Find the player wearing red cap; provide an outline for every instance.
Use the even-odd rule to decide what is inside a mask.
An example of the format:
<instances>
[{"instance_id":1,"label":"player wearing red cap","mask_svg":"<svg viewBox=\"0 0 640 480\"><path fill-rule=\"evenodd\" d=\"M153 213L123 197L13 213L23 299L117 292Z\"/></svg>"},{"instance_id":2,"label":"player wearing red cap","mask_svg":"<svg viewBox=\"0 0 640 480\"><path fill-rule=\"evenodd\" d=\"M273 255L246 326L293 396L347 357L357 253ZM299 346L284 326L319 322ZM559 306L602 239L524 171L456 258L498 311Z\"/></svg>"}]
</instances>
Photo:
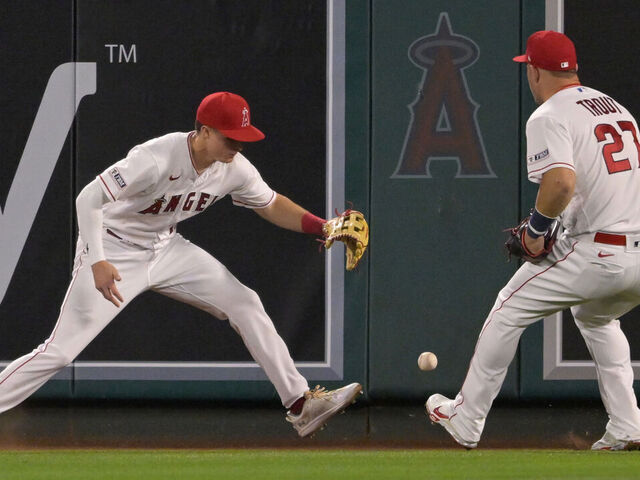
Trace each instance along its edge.
<instances>
[{"instance_id":1,"label":"player wearing red cap","mask_svg":"<svg viewBox=\"0 0 640 480\"><path fill-rule=\"evenodd\" d=\"M539 184L536 205L523 238L527 248L534 256L543 250L545 233L557 217L565 229L547 257L538 264L525 262L500 293L483 326L462 388L454 400L435 393L427 400L426 408L431 420L443 426L457 442L467 448L475 448L480 439L489 410L500 389L522 333L527 325L569 307L595 363L601 397L609 417L604 436L591 447L595 450L640 449L640 414L633 388L633 373L628 342L617 319L640 303L640 209L636 205L640 196L640 148L637 123L630 113L609 95L579 84L575 48L570 39L559 32L541 31L529 36L525 54L515 57L513 61L526 63L528 83L538 107L528 120L526 128L528 179Z\"/></svg>"},{"instance_id":2,"label":"player wearing red cap","mask_svg":"<svg viewBox=\"0 0 640 480\"><path fill-rule=\"evenodd\" d=\"M289 409L287 417L301 436L312 434L330 418L350 404L362 390L357 382L333 391L309 390L307 382L296 369L285 344L276 331L257 294L242 284L215 258L177 233L177 223L198 214L228 194L235 205L249 208L268 221L286 229L320 235L325 221L269 188L253 165L241 154L243 143L261 140L265 135L251 124L249 106L242 97L228 92L218 92L205 97L197 110L195 131L171 133L134 147L125 158L110 166L82 190L76 201L79 231L73 274L58 320L50 337L34 351L14 361L0 373L0 413L17 405L76 357L131 300L144 291L151 290L199 308L220 319L227 319L242 338L249 351L274 385L284 406Z\"/></svg>"}]
</instances>

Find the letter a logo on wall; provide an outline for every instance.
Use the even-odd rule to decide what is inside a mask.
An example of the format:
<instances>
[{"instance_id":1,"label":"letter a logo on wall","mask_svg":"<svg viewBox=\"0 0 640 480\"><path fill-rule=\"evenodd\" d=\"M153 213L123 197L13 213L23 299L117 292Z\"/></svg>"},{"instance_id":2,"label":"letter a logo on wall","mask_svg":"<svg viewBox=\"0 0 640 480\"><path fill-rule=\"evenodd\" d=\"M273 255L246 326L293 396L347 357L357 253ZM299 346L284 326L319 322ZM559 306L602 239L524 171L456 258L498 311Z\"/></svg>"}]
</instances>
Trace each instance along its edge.
<instances>
[{"instance_id":1,"label":"letter a logo on wall","mask_svg":"<svg viewBox=\"0 0 640 480\"><path fill-rule=\"evenodd\" d=\"M453 33L447 12L442 12L435 33L420 38L413 42L408 51L409 60L424 71L418 98L409 106L412 116L406 135L401 156L392 178L431 178L430 163L437 160L456 161L458 166L456 178L483 177L495 177L488 161L479 127L475 116L478 106L471 98L463 70L475 63L479 55L479 48L471 39Z\"/></svg>"},{"instance_id":2,"label":"letter a logo on wall","mask_svg":"<svg viewBox=\"0 0 640 480\"><path fill-rule=\"evenodd\" d=\"M0 210L0 302L3 300L24 246L73 121L81 99L96 92L96 62L72 62L59 65L51 74L7 197L4 208Z\"/></svg>"}]
</instances>

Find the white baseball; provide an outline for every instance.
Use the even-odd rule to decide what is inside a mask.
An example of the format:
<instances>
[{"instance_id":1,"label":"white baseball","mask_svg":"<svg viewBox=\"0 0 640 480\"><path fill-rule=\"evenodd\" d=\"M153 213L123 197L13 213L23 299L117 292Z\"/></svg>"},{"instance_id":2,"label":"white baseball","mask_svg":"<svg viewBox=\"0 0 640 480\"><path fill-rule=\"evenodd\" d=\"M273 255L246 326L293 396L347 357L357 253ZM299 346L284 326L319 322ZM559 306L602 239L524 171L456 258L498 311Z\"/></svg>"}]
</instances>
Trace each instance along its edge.
<instances>
[{"instance_id":1,"label":"white baseball","mask_svg":"<svg viewBox=\"0 0 640 480\"><path fill-rule=\"evenodd\" d=\"M430 352L422 352L418 358L418 365L421 370L425 371L429 371L435 369L437 365L438 361L437 357L434 353Z\"/></svg>"}]
</instances>

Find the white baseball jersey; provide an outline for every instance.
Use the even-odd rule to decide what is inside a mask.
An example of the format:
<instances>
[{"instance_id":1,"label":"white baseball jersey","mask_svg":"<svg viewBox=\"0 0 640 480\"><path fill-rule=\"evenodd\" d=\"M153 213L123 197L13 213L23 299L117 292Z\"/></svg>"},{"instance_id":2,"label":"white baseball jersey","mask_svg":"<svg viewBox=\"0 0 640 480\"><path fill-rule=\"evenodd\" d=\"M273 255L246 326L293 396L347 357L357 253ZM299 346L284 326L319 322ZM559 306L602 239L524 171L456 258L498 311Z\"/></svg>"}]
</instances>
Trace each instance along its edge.
<instances>
[{"instance_id":1,"label":"white baseball jersey","mask_svg":"<svg viewBox=\"0 0 640 480\"><path fill-rule=\"evenodd\" d=\"M242 155L237 153L231 163L215 162L198 176L194 166L188 139L195 133L177 132L155 138L133 148L126 157L108 168L96 178L111 202L103 207L104 226L123 238L147 248L156 247L165 243L176 233L176 224L199 213L228 194L232 196L233 204L250 208L262 208L268 206L275 198L275 192L264 182L256 168Z\"/></svg>"},{"instance_id":2,"label":"white baseball jersey","mask_svg":"<svg viewBox=\"0 0 640 480\"><path fill-rule=\"evenodd\" d=\"M640 441L640 412L633 388L633 373L628 342L620 326L620 317L640 304L640 185L640 172L637 124L627 110L607 95L587 87L574 85L555 93L534 112L527 123L527 166L529 179L540 184L543 174L554 168L567 168L576 171L575 193L561 217L566 233L559 237L550 254L538 264L525 262L500 292L483 326L462 388L454 400L439 401L436 422L446 421L467 445L479 442L491 406L500 389L525 327L569 307L596 366L599 389L609 418L606 428L607 435L620 441ZM596 233L608 233L617 241L612 243L596 237Z\"/></svg>"},{"instance_id":3,"label":"white baseball jersey","mask_svg":"<svg viewBox=\"0 0 640 480\"><path fill-rule=\"evenodd\" d=\"M640 199L637 194L640 177L640 146L638 142L638 126L629 112L609 96L591 88L576 85L557 92L533 113L526 125L528 178L539 184L544 173L554 168L570 168L576 172L576 183L574 195L561 217L563 225L568 234L572 236L600 231L615 233L631 233L640 232Z\"/></svg>"},{"instance_id":4,"label":"white baseball jersey","mask_svg":"<svg viewBox=\"0 0 640 480\"><path fill-rule=\"evenodd\" d=\"M235 204L251 208L266 207L274 201L275 195L248 160L238 153L230 163L215 162L198 176L192 161L188 140L193 133L172 133L149 141L133 148L126 157L104 171L95 181L111 201L103 206L103 224L106 229L101 230L105 259L117 269L122 279L116 284L123 298L120 309L105 299L95 286L88 250L79 238L74 267L73 276L56 325L50 337L37 348L14 361L0 373L0 412L17 405L73 359L97 336L128 303L141 293L150 290L196 307L220 319L227 319L243 340L248 350L275 386L284 406L288 407L308 390L307 381L297 370L284 341L279 335L255 292L241 283L225 266L207 252L176 233L176 223L199 213L229 193Z\"/></svg>"}]
</instances>

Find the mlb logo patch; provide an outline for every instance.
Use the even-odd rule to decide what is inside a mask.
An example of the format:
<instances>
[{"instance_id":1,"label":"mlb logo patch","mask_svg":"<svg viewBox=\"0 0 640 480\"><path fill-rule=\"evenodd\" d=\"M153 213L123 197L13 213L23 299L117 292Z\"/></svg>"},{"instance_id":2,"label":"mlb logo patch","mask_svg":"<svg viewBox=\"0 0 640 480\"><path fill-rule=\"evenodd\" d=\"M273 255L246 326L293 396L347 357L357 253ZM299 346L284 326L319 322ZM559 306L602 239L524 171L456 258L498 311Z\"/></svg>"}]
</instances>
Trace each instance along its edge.
<instances>
[{"instance_id":1,"label":"mlb logo patch","mask_svg":"<svg viewBox=\"0 0 640 480\"><path fill-rule=\"evenodd\" d=\"M569 62L561 62L561 68L568 68L569 64Z\"/></svg>"},{"instance_id":2,"label":"mlb logo patch","mask_svg":"<svg viewBox=\"0 0 640 480\"><path fill-rule=\"evenodd\" d=\"M114 168L109 172L112 177L119 186L120 188L124 188L127 185L117 168Z\"/></svg>"}]
</instances>

